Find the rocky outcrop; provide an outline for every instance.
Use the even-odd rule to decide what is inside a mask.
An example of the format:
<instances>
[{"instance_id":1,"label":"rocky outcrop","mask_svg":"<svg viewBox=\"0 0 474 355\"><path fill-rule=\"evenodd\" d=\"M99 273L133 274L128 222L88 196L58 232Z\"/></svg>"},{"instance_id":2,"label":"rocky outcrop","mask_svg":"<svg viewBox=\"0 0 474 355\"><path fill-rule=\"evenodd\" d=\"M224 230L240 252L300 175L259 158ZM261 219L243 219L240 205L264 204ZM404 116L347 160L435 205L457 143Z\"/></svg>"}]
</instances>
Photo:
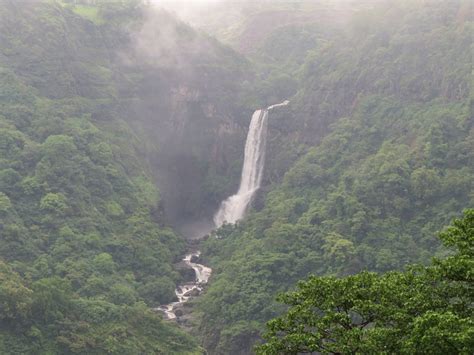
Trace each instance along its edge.
<instances>
[{"instance_id":1,"label":"rocky outcrop","mask_svg":"<svg viewBox=\"0 0 474 355\"><path fill-rule=\"evenodd\" d=\"M211 217L221 199L238 184L239 170L234 168L242 157L242 149L247 127L247 109L236 101L242 82L249 77L249 65L241 56L209 38L196 33L185 25L165 14L158 14L159 27L147 22L135 34L131 34L132 41L129 49L123 51L122 73L134 81L125 81L121 91L123 97L124 107L129 113L129 120L140 134L146 134L148 142L155 142L154 146L144 147L161 193L161 199L166 216L176 228L184 222ZM162 28L166 26L166 34L177 43L161 43L164 33Z\"/></svg>"}]
</instances>

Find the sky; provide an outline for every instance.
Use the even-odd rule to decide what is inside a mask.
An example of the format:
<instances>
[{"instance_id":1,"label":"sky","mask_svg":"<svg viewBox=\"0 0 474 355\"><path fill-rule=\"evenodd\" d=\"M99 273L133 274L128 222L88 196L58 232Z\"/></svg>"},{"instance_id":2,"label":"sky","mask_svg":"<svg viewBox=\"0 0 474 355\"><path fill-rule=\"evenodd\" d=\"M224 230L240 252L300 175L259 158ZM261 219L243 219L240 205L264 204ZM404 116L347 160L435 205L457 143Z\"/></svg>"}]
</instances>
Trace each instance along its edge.
<instances>
[{"instance_id":1,"label":"sky","mask_svg":"<svg viewBox=\"0 0 474 355\"><path fill-rule=\"evenodd\" d=\"M223 0L151 0L152 3L163 4L188 4L193 5L198 4L205 4L221 2Z\"/></svg>"}]
</instances>

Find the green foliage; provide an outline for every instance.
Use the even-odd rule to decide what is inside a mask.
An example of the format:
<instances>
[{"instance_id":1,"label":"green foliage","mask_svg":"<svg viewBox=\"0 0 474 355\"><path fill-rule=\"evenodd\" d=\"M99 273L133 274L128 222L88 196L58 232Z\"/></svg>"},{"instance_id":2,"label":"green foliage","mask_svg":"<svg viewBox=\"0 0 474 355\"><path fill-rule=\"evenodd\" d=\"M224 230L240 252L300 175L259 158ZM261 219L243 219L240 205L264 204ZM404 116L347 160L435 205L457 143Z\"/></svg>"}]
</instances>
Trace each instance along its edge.
<instances>
[{"instance_id":1,"label":"green foliage","mask_svg":"<svg viewBox=\"0 0 474 355\"><path fill-rule=\"evenodd\" d=\"M194 354L199 353L193 340L175 327L164 324L159 316L143 303L135 303L130 296L131 290L122 285L115 285L113 295L118 298L119 303L111 303L103 300L83 298L73 292L70 283L57 277L40 279L31 284L4 263L0 261L0 322L2 329L0 336L0 350L2 354L15 354L19 353L32 354L66 353L95 354L111 353L116 354L160 353Z\"/></svg>"},{"instance_id":2,"label":"green foliage","mask_svg":"<svg viewBox=\"0 0 474 355\"><path fill-rule=\"evenodd\" d=\"M40 209L47 212L51 213L55 215L60 215L64 213L67 207L66 199L64 195L52 193L49 193L43 197L40 201Z\"/></svg>"},{"instance_id":3,"label":"green foliage","mask_svg":"<svg viewBox=\"0 0 474 355\"><path fill-rule=\"evenodd\" d=\"M5 213L9 210L12 206L11 202L8 196L2 192L0 194L0 212Z\"/></svg>"},{"instance_id":4,"label":"green foliage","mask_svg":"<svg viewBox=\"0 0 474 355\"><path fill-rule=\"evenodd\" d=\"M243 141L251 110L292 96L290 106L272 111L264 188L247 220L236 226L225 226L205 242L203 254L214 270L212 284L198 305L202 312L199 329L208 350L214 353L250 353L264 322L283 313L286 307L274 303L274 295L291 289L296 281L314 274L332 278L310 278L309 294L330 318L314 318L313 307L303 315L344 339L340 352L354 350L355 342L370 334L361 352L374 352L384 340L393 352L399 344L404 352L464 350L469 341L471 320L463 313L472 298L472 255L469 240L462 241L464 222L457 222L444 235L445 243L460 245L461 253L436 262L432 267L401 273L373 274L402 268L409 262L427 263L433 255L447 253L433 237L435 231L473 201L472 96L470 89L472 19L462 2L385 1L352 17L342 32L306 18L301 24L279 26L263 40L252 57L255 73L246 59L163 12L155 16L148 40L140 31L144 20L140 0L114 1L40 1L23 4L8 0L0 4L0 353L77 353L90 354L189 353L201 351L194 341L171 324L165 323L149 308L175 300L174 288L180 277L172 266L184 249L184 242L165 226L164 214L174 220L205 215L235 186L240 174ZM163 51L140 53L135 42L151 50L161 35L173 37ZM340 314L326 297L359 314ZM361 324L375 315L383 319L380 327ZM155 188L149 165L164 188L162 196ZM323 338L310 334L309 346L319 346ZM298 4L277 4L277 10L298 9ZM428 294L434 281L441 293ZM406 301L413 288L421 293ZM358 297L346 297L346 287ZM372 271L337 279L364 270ZM394 334L393 323L402 331ZM396 294L406 305L397 304Z\"/></svg>"},{"instance_id":5,"label":"green foliage","mask_svg":"<svg viewBox=\"0 0 474 355\"><path fill-rule=\"evenodd\" d=\"M2 322L10 320L26 320L30 315L30 310L32 303L32 291L21 284L21 279L17 274L13 273L10 267L3 262L0 262L0 315Z\"/></svg>"},{"instance_id":6,"label":"green foliage","mask_svg":"<svg viewBox=\"0 0 474 355\"><path fill-rule=\"evenodd\" d=\"M101 17L99 13L99 8L98 8L94 6L81 5L77 5L73 7L73 11L77 14L93 22L97 25L99 25L103 23L103 19Z\"/></svg>"},{"instance_id":7,"label":"green foliage","mask_svg":"<svg viewBox=\"0 0 474 355\"><path fill-rule=\"evenodd\" d=\"M162 321L162 317L150 308L175 299L174 288L180 277L171 267L184 250L184 241L166 227L159 213L160 195L154 186L149 168L144 160L139 158L141 144L124 120L128 115L114 99L119 85L115 80L108 50L104 49L104 36L121 31L101 20L102 32L95 26L101 14L91 7L60 6L58 2L45 1L19 5L7 0L0 5L0 171L0 354L43 354L76 353L82 354L195 353L200 351L195 341L173 325Z\"/></svg>"},{"instance_id":8,"label":"green foliage","mask_svg":"<svg viewBox=\"0 0 474 355\"><path fill-rule=\"evenodd\" d=\"M359 353L444 354L448 353L469 354L474 346L474 327L472 303L474 296L474 208L464 212L464 218L455 220L440 236L446 246L454 249L454 254L446 259L435 259L433 265L428 267L412 267L403 272L391 272L380 275L364 272L341 279L330 277L312 277L308 280L299 283L297 291L280 295L279 300L290 306L286 314L268 323L267 343L258 348L257 354L295 354L303 352L340 353Z\"/></svg>"},{"instance_id":9,"label":"green foliage","mask_svg":"<svg viewBox=\"0 0 474 355\"><path fill-rule=\"evenodd\" d=\"M255 209L237 226L225 226L205 242L203 254L215 272L210 288L202 298L200 330L209 350L227 349L238 352L228 331L238 324L252 321L261 324L283 311L273 301L277 294L291 289L296 282L312 274L339 277L366 271L383 272L402 269L409 263L428 264L433 256L447 254L434 235L439 229L465 208L473 205L474 158L472 146L473 132L472 110L469 89L470 64L469 35L472 28L472 17L459 15L466 9L461 2L442 3L390 2L381 3L355 16L367 17L357 25L337 34L325 35L324 41L316 40L314 50L309 52L301 69L299 89L287 108L271 113L264 192L256 198ZM251 334L246 341L255 342L259 335ZM233 338L246 337L235 331ZM280 165L282 157L290 161Z\"/></svg>"}]
</instances>

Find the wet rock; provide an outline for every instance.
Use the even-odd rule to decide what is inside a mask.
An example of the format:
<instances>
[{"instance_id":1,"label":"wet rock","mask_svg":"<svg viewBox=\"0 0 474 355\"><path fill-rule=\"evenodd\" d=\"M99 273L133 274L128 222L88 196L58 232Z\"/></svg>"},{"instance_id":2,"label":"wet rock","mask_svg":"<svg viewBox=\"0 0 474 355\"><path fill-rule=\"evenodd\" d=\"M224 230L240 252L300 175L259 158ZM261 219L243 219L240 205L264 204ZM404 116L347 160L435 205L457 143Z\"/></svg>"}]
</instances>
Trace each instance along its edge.
<instances>
[{"instance_id":1,"label":"wet rock","mask_svg":"<svg viewBox=\"0 0 474 355\"><path fill-rule=\"evenodd\" d=\"M200 259L199 256L195 255L192 255L190 259L190 262L193 263L198 263Z\"/></svg>"},{"instance_id":2,"label":"wet rock","mask_svg":"<svg viewBox=\"0 0 474 355\"><path fill-rule=\"evenodd\" d=\"M189 291L184 294L185 297L195 297L199 295L200 293L199 289L195 288Z\"/></svg>"},{"instance_id":3,"label":"wet rock","mask_svg":"<svg viewBox=\"0 0 474 355\"><path fill-rule=\"evenodd\" d=\"M193 282L196 278L196 274L194 270L186 265L187 266L178 269L179 272L182 277L184 282Z\"/></svg>"},{"instance_id":4,"label":"wet rock","mask_svg":"<svg viewBox=\"0 0 474 355\"><path fill-rule=\"evenodd\" d=\"M176 309L174 312L174 314L178 317L184 316L183 315L184 313L182 309Z\"/></svg>"}]
</instances>

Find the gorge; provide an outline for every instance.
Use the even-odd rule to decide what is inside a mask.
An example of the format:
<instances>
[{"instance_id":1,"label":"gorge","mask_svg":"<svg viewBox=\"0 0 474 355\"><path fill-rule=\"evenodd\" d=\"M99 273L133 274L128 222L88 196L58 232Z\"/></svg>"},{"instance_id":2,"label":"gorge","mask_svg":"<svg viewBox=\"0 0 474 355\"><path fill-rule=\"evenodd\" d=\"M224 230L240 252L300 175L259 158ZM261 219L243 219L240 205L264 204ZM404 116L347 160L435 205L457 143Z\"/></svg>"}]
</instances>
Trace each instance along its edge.
<instances>
[{"instance_id":1,"label":"gorge","mask_svg":"<svg viewBox=\"0 0 474 355\"><path fill-rule=\"evenodd\" d=\"M225 223L234 224L244 217L245 213L250 206L254 195L260 187L264 169L265 157L265 151L267 135L267 122L270 111L277 107L289 105L289 100L285 100L283 103L271 105L265 109L259 109L254 112L251 119L244 150L244 160L242 169L240 185L237 193L224 200L214 217L214 228L219 228ZM190 253L186 254L182 261L190 268L194 271L195 276L194 281L190 281L177 286L175 293L178 300L161 306L155 309L163 312L168 320L180 319L176 312L179 308L182 315L182 305L192 298L198 296L204 289L212 273L212 269L206 266L192 261L200 258L201 251L197 250ZM193 243L203 237L205 237L205 236L194 233L199 236L194 238ZM204 230L200 229L201 234Z\"/></svg>"},{"instance_id":2,"label":"gorge","mask_svg":"<svg viewBox=\"0 0 474 355\"><path fill-rule=\"evenodd\" d=\"M310 0L282 1L260 0L36 0L32 1L4 0L0 2L0 354L232 355L310 353L472 354L472 278L474 207L474 127L471 53L473 24L472 0ZM163 8L169 2L177 11Z\"/></svg>"}]
</instances>

